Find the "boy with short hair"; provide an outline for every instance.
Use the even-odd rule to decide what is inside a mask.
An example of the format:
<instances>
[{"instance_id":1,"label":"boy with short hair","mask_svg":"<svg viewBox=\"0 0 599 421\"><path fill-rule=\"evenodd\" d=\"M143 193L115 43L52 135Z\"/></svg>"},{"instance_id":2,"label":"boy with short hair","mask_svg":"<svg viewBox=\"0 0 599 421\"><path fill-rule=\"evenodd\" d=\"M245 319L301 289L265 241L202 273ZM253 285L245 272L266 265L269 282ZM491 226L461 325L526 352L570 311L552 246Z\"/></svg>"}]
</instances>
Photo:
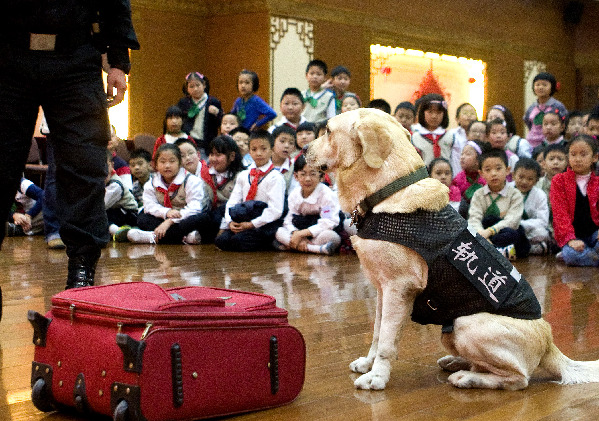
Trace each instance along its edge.
<instances>
[{"instance_id":1,"label":"boy with short hair","mask_svg":"<svg viewBox=\"0 0 599 421\"><path fill-rule=\"evenodd\" d=\"M221 230L215 240L215 244L219 249L227 251L254 251L270 249L277 229L282 223L282 217L285 201L285 181L281 173L275 170L271 159L274 140L271 134L264 130L259 130L252 133L249 140L249 150L254 162L250 168L239 173L236 179L235 185L226 206L225 215L221 223ZM259 205L267 206L261 210Z\"/></svg>"},{"instance_id":2,"label":"boy with short hair","mask_svg":"<svg viewBox=\"0 0 599 421\"><path fill-rule=\"evenodd\" d=\"M347 67L341 65L337 65L331 72L331 79L330 83L331 85L330 90L333 92L335 101L336 113L339 114L341 113L342 98L348 92L347 90L350 84L351 78L351 73Z\"/></svg>"},{"instance_id":3,"label":"boy with short hair","mask_svg":"<svg viewBox=\"0 0 599 421\"><path fill-rule=\"evenodd\" d=\"M412 127L415 123L416 117L416 110L414 106L411 102L407 101L403 101L398 104L394 111L394 116L399 123L405 128L412 133Z\"/></svg>"},{"instance_id":4,"label":"boy with short hair","mask_svg":"<svg viewBox=\"0 0 599 421\"><path fill-rule=\"evenodd\" d=\"M523 194L524 210L520 224L524 229L526 236L531 244L530 254L541 255L547 254L549 242L551 237L549 230L549 208L547 196L540 188L536 187L541 171L540 165L534 160L530 158L520 158L515 167L513 176L516 188Z\"/></svg>"},{"instance_id":5,"label":"boy with short hair","mask_svg":"<svg viewBox=\"0 0 599 421\"><path fill-rule=\"evenodd\" d=\"M316 59L309 62L306 69L306 78L310 89L304 91L303 96L306 103L304 108L303 115L307 121L317 123L332 117L336 116L336 108L334 94L330 91L322 87L328 71L326 63L321 60Z\"/></svg>"},{"instance_id":6,"label":"boy with short hair","mask_svg":"<svg viewBox=\"0 0 599 421\"><path fill-rule=\"evenodd\" d=\"M522 194L512 185L507 183L507 177L510 172L507 155L503 149L490 149L479 156L480 168L480 174L488 183L474 193L469 210L468 225L482 236L490 241L506 258L513 260L517 257L525 257L529 254L530 246L523 229L520 224L524 208Z\"/></svg>"},{"instance_id":7,"label":"boy with short hair","mask_svg":"<svg viewBox=\"0 0 599 421\"><path fill-rule=\"evenodd\" d=\"M275 170L278 170L284 176L286 185L286 194L287 194L293 174L292 163L291 159L296 148L296 133L293 128L286 126L280 126L275 129L272 134L274 141L271 159Z\"/></svg>"},{"instance_id":8,"label":"boy with short hair","mask_svg":"<svg viewBox=\"0 0 599 421\"><path fill-rule=\"evenodd\" d=\"M138 203L130 190L123 184L122 180L117 174L113 166L112 155L110 151L107 151L107 158L108 174L105 181L105 193L104 202L109 226L108 231L115 241L126 241L128 231L137 223L138 209Z\"/></svg>"},{"instance_id":9,"label":"boy with short hair","mask_svg":"<svg viewBox=\"0 0 599 421\"><path fill-rule=\"evenodd\" d=\"M599 113L595 112L592 112L588 117L586 124L584 128L584 134L586 134L595 137L595 139L599 139Z\"/></svg>"},{"instance_id":10,"label":"boy with short hair","mask_svg":"<svg viewBox=\"0 0 599 421\"><path fill-rule=\"evenodd\" d=\"M546 146L543 152L543 167L545 171L545 175L535 184L548 196L552 180L554 176L566 170L567 166L567 154L565 148L560 144Z\"/></svg>"},{"instance_id":11,"label":"boy with short hair","mask_svg":"<svg viewBox=\"0 0 599 421\"><path fill-rule=\"evenodd\" d=\"M271 126L268 130L271 134L278 127L285 125L290 127L295 130L302 123L306 121L305 117L302 114L304 107L304 99L302 93L296 88L291 87L285 89L281 97L280 108L283 115L278 121Z\"/></svg>"},{"instance_id":12,"label":"boy with short hair","mask_svg":"<svg viewBox=\"0 0 599 421\"><path fill-rule=\"evenodd\" d=\"M389 103L385 100L381 98L377 98L370 101L368 108L373 108L378 109L388 114L391 114L391 107Z\"/></svg>"},{"instance_id":13,"label":"boy with short hair","mask_svg":"<svg viewBox=\"0 0 599 421\"><path fill-rule=\"evenodd\" d=\"M146 149L138 148L131 152L129 161L129 165L133 179L133 183L132 192L140 208L143 207L143 192L145 183L150 179L152 168L151 164L152 158L151 154Z\"/></svg>"},{"instance_id":14,"label":"boy with short hair","mask_svg":"<svg viewBox=\"0 0 599 421\"><path fill-rule=\"evenodd\" d=\"M566 118L565 123L565 135L566 141L570 140L574 137L582 132L584 126L583 121L583 112L576 110L572 110L574 111L569 112Z\"/></svg>"},{"instance_id":15,"label":"boy with short hair","mask_svg":"<svg viewBox=\"0 0 599 421\"><path fill-rule=\"evenodd\" d=\"M245 167L249 167L253 162L253 161L249 153L249 145L250 131L243 126L239 126L231 131L230 135L235 141L240 151L240 155L242 156L242 162Z\"/></svg>"}]
</instances>

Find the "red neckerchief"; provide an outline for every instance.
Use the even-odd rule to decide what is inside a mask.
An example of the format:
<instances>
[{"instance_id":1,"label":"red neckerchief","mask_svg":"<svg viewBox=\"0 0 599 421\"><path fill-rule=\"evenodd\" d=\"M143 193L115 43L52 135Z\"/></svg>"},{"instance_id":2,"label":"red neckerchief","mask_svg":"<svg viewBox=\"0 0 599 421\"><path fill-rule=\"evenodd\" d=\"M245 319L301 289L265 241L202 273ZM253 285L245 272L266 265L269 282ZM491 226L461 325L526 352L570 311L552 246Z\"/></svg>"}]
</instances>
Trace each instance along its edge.
<instances>
[{"instance_id":1,"label":"red neckerchief","mask_svg":"<svg viewBox=\"0 0 599 421\"><path fill-rule=\"evenodd\" d=\"M180 185L181 184L177 184L171 183L168 188L169 189L165 189L162 187L156 187L156 190L164 194L164 206L170 208L172 208L170 193L175 192L179 189Z\"/></svg>"},{"instance_id":2,"label":"red neckerchief","mask_svg":"<svg viewBox=\"0 0 599 421\"><path fill-rule=\"evenodd\" d=\"M441 148L439 144L439 140L445 133L439 135L431 133L427 133L429 134L423 134L423 138L424 137L430 141L433 145L433 150L434 158L439 158L441 155Z\"/></svg>"},{"instance_id":3,"label":"red neckerchief","mask_svg":"<svg viewBox=\"0 0 599 421\"><path fill-rule=\"evenodd\" d=\"M275 167L272 163L265 173L257 168L252 168L250 171L250 177L253 177L248 193L245 199L246 201L254 199L257 193L258 185L263 178Z\"/></svg>"},{"instance_id":4,"label":"red neckerchief","mask_svg":"<svg viewBox=\"0 0 599 421\"><path fill-rule=\"evenodd\" d=\"M213 196L212 207L216 207L217 199L217 189L211 176L209 172L209 168L204 160L200 160L201 169L200 170L200 176L204 182L206 182L213 192Z\"/></svg>"}]
</instances>

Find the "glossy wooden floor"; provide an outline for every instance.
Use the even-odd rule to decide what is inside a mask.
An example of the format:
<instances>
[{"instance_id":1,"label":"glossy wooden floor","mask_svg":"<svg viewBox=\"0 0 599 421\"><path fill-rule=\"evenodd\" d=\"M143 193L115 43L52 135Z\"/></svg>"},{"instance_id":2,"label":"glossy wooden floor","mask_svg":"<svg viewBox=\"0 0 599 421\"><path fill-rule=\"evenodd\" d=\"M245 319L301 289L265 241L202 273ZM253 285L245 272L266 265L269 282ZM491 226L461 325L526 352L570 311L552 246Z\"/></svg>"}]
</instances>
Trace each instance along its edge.
<instances>
[{"instance_id":1,"label":"glossy wooden floor","mask_svg":"<svg viewBox=\"0 0 599 421\"><path fill-rule=\"evenodd\" d=\"M366 353L370 342L374 313L374 290L362 274L356 255L323 256L274 252L241 254L220 252L210 245L192 246L157 246L114 244L103 251L97 273L97 283L139 281L154 282L164 286L197 285L222 287L255 291L275 296L279 305L289 310L290 322L301 330L307 342L307 369L304 389L296 401L284 407L233 417L237 420L497 420L599 420L599 384L565 386L549 383L532 382L527 390L515 392L479 390L458 390L446 383L447 375L436 366L436 360L445 354L439 342L440 327L408 324L399 344L399 358L393 365L392 377L386 390L377 392L355 390L352 383L355 377L347 367L353 359ZM4 317L0 325L0 420L77 420L75 416L55 413L47 414L37 411L30 401L30 364L33 357L32 330L25 317L28 309L44 312L48 309L51 296L63 289L66 275L66 257L64 252L47 250L42 238L8 238L0 254L0 284L4 292ZM552 324L556 343L569 356L576 359L599 359L599 273L596 269L566 268L552 257L542 258L536 257L515 264L532 285L541 303L546 319Z\"/></svg>"}]
</instances>

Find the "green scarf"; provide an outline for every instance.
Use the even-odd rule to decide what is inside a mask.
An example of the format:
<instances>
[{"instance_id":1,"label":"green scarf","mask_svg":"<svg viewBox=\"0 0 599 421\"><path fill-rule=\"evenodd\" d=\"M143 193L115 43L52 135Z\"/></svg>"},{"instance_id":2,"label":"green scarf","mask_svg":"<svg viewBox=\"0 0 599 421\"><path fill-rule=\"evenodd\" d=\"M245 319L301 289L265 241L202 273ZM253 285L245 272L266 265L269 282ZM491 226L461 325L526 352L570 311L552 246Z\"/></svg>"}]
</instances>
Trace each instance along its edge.
<instances>
[{"instance_id":1,"label":"green scarf","mask_svg":"<svg viewBox=\"0 0 599 421\"><path fill-rule=\"evenodd\" d=\"M476 191L482 187L482 184L481 184L477 182L477 178L473 179L468 176L466 176L468 183L470 183L470 186L465 190L464 195L465 199L469 202L471 201L473 195Z\"/></svg>"},{"instance_id":2,"label":"green scarf","mask_svg":"<svg viewBox=\"0 0 599 421\"><path fill-rule=\"evenodd\" d=\"M529 217L525 209L523 212L522 219L525 220L529 219ZM524 196L524 202L525 204L527 199L528 199L530 192L529 190Z\"/></svg>"},{"instance_id":3,"label":"green scarf","mask_svg":"<svg viewBox=\"0 0 599 421\"><path fill-rule=\"evenodd\" d=\"M498 194L495 199L491 199L492 201L490 205L487 208L485 212L484 217L494 216L496 217L500 217L500 211L496 203L496 201L502 196Z\"/></svg>"},{"instance_id":4,"label":"green scarf","mask_svg":"<svg viewBox=\"0 0 599 421\"><path fill-rule=\"evenodd\" d=\"M307 98L306 101L307 102L314 108L316 108L318 104L318 100L311 96Z\"/></svg>"}]
</instances>

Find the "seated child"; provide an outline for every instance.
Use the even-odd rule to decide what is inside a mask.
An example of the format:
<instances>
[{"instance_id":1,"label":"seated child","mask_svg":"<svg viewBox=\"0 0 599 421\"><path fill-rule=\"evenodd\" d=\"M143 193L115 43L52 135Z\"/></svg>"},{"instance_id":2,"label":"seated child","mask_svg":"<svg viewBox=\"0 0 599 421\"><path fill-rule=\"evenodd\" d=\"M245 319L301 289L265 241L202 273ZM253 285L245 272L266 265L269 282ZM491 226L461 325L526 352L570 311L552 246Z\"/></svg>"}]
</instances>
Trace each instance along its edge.
<instances>
[{"instance_id":1,"label":"seated child","mask_svg":"<svg viewBox=\"0 0 599 421\"><path fill-rule=\"evenodd\" d=\"M275 170L271 158L274 141L271 134L264 130L260 130L252 133L249 142L250 153L254 161L250 168L239 173L236 179L235 185L226 206L225 215L221 223L221 231L215 240L215 245L222 250L229 251L253 251L270 249L277 229L281 226L283 212L285 204L285 181L282 174Z\"/></svg>"},{"instance_id":2,"label":"seated child","mask_svg":"<svg viewBox=\"0 0 599 421\"><path fill-rule=\"evenodd\" d=\"M474 141L469 140L462 150L460 161L462 171L457 174L452 181L452 185L458 187L461 197L458 211L463 218L467 219L468 215L468 211L473 194L486 183L479 172L479 156L483 153L479 143Z\"/></svg>"},{"instance_id":3,"label":"seated child","mask_svg":"<svg viewBox=\"0 0 599 421\"><path fill-rule=\"evenodd\" d=\"M326 63L321 60L316 59L310 61L306 68L306 78L309 88L302 93L306 104L304 108L303 115L307 121L317 123L323 120L333 117L337 114L336 110L335 97L333 93L322 86L325 82L325 79L328 71Z\"/></svg>"},{"instance_id":4,"label":"seated child","mask_svg":"<svg viewBox=\"0 0 599 421\"><path fill-rule=\"evenodd\" d=\"M157 138L154 145L153 156L155 155L158 148L164 144L173 144L180 139L192 139L189 135L182 130L184 114L178 106L171 106L167 109L163 123L163 135Z\"/></svg>"},{"instance_id":5,"label":"seated child","mask_svg":"<svg viewBox=\"0 0 599 421\"><path fill-rule=\"evenodd\" d=\"M599 137L599 112L593 112L589 114L589 115L586 123L583 130L584 134L592 136L596 139Z\"/></svg>"},{"instance_id":6,"label":"seated child","mask_svg":"<svg viewBox=\"0 0 599 421\"><path fill-rule=\"evenodd\" d=\"M495 119L500 119L505 121L509 139L506 145L506 149L511 151L520 157L524 157L531 158L532 147L525 138L520 137L517 133L517 127L513 115L509 109L502 105L493 105L488 112L486 121L489 122Z\"/></svg>"},{"instance_id":7,"label":"seated child","mask_svg":"<svg viewBox=\"0 0 599 421\"><path fill-rule=\"evenodd\" d=\"M483 121L478 120L471 122L468 127L467 132L467 140L474 141L480 144L487 142L486 134L487 130L487 123Z\"/></svg>"},{"instance_id":8,"label":"seated child","mask_svg":"<svg viewBox=\"0 0 599 421\"><path fill-rule=\"evenodd\" d=\"M183 242L187 244L199 244L201 240L197 227L201 213L206 210L201 203L205 203L202 182L198 177L187 172L182 166L181 152L176 145L164 144L158 148L154 157L154 164L156 171L145 185L143 197L144 209L138 216L137 225L139 229L134 228L128 231L127 238L134 243L154 244L159 243L175 244Z\"/></svg>"},{"instance_id":9,"label":"seated child","mask_svg":"<svg viewBox=\"0 0 599 421\"><path fill-rule=\"evenodd\" d=\"M122 140L117 136L115 127L111 124L111 138L108 144L107 149L111 152L112 156L113 168L127 189L132 189L132 179L129 166L126 161L117 155L116 152L118 146Z\"/></svg>"},{"instance_id":10,"label":"seated child","mask_svg":"<svg viewBox=\"0 0 599 421\"><path fill-rule=\"evenodd\" d=\"M353 93L345 93L341 100L341 107L340 112L345 112L361 108L362 104L359 96Z\"/></svg>"},{"instance_id":11,"label":"seated child","mask_svg":"<svg viewBox=\"0 0 599 421\"><path fill-rule=\"evenodd\" d=\"M125 188L120 178L113 169L111 152L108 151L107 156L108 174L105 183L105 197L104 199L109 228L109 232L115 241L125 241L129 229L137 223L138 205L133 194L129 189Z\"/></svg>"},{"instance_id":12,"label":"seated child","mask_svg":"<svg viewBox=\"0 0 599 421\"><path fill-rule=\"evenodd\" d=\"M275 129L272 134L274 140L274 144L271 157L274 169L280 171L284 175L286 186L286 192L288 192L292 177L293 172L291 159L296 149L296 133L293 128L286 126L280 126Z\"/></svg>"},{"instance_id":13,"label":"seated child","mask_svg":"<svg viewBox=\"0 0 599 421\"><path fill-rule=\"evenodd\" d=\"M519 158L518 155L507 149L506 145L509 138L509 134L507 130L507 125L505 121L500 119L495 119L487 123L487 129L486 136L488 141L492 148L500 149L505 151L508 158L508 166L513 169ZM511 173L508 176L508 181L511 181Z\"/></svg>"},{"instance_id":14,"label":"seated child","mask_svg":"<svg viewBox=\"0 0 599 421\"><path fill-rule=\"evenodd\" d=\"M558 144L556 145L550 145L544 148L543 155L544 157L542 167L544 169L545 175L538 181L537 186L549 196L551 183L554 176L565 171L568 165L567 158L567 154L565 149L562 145Z\"/></svg>"},{"instance_id":15,"label":"seated child","mask_svg":"<svg viewBox=\"0 0 599 421\"><path fill-rule=\"evenodd\" d=\"M457 210L459 206L461 198L460 191L456 185L452 185L452 170L449 161L444 158L435 158L429 165L428 170L430 177L438 180L449 188L449 203L453 208Z\"/></svg>"},{"instance_id":16,"label":"seated child","mask_svg":"<svg viewBox=\"0 0 599 421\"><path fill-rule=\"evenodd\" d=\"M314 124L309 122L305 122L298 126L296 133L296 149L297 153L295 154L294 159L298 156L302 154L303 148L305 147L316 138L315 128L316 129Z\"/></svg>"},{"instance_id":17,"label":"seated child","mask_svg":"<svg viewBox=\"0 0 599 421\"><path fill-rule=\"evenodd\" d=\"M331 79L330 81L331 85L329 89L333 92L335 100L337 114L343 112L341 108L342 106L342 100L344 96L348 93L347 90L349 87L351 80L351 73L347 67L339 65L332 69L331 74Z\"/></svg>"},{"instance_id":18,"label":"seated child","mask_svg":"<svg viewBox=\"0 0 599 421\"><path fill-rule=\"evenodd\" d=\"M583 121L583 112L576 110L572 110L574 111L569 112L566 117L565 124L565 134L566 142L570 141L574 137L579 134L582 134L583 126L584 128Z\"/></svg>"},{"instance_id":19,"label":"seated child","mask_svg":"<svg viewBox=\"0 0 599 421\"><path fill-rule=\"evenodd\" d=\"M324 173L306 164L305 156L299 156L294 167L294 176L300 185L289 194L289 211L284 219L283 226L277 230L276 235L275 248L282 250L290 249L305 252L317 253L330 255L334 253L341 242L341 237L334 230L339 226L340 220L339 216L340 208L336 194L321 182Z\"/></svg>"},{"instance_id":20,"label":"seated child","mask_svg":"<svg viewBox=\"0 0 599 421\"><path fill-rule=\"evenodd\" d=\"M510 170L506 153L501 149L492 149L484 152L479 158L480 172L487 184L474 193L469 210L468 225L482 236L490 241L506 258L513 260L517 257L528 257L530 245L520 224L524 208L522 194L512 185L507 183L507 177Z\"/></svg>"},{"instance_id":21,"label":"seated child","mask_svg":"<svg viewBox=\"0 0 599 421\"><path fill-rule=\"evenodd\" d=\"M524 210L520 224L524 229L526 236L531 244L530 254L541 255L547 254L549 250L551 236L548 229L549 219L549 208L546 194L539 188L535 186L540 176L540 166L536 161L531 158L521 158L515 166L514 175L514 180L516 188L523 194Z\"/></svg>"},{"instance_id":22,"label":"seated child","mask_svg":"<svg viewBox=\"0 0 599 421\"><path fill-rule=\"evenodd\" d=\"M304 108L304 100L301 92L296 88L286 88L281 97L280 106L281 112L283 116L267 130L271 133L279 126L286 125L296 130L299 125L306 121L305 117L301 115Z\"/></svg>"},{"instance_id":23,"label":"seated child","mask_svg":"<svg viewBox=\"0 0 599 421\"><path fill-rule=\"evenodd\" d=\"M139 148L132 151L130 155L129 164L133 180L133 185L132 192L138 204L139 209L143 207L143 190L145 183L149 180L152 170L151 163L152 159L151 155L146 149Z\"/></svg>"},{"instance_id":24,"label":"seated child","mask_svg":"<svg viewBox=\"0 0 599 421\"><path fill-rule=\"evenodd\" d=\"M555 109L551 109L545 112L542 122L542 131L544 138L542 145L546 146L554 144L561 144L565 147L565 140L564 136L565 126L565 116L561 114L560 109L556 108Z\"/></svg>"},{"instance_id":25,"label":"seated child","mask_svg":"<svg viewBox=\"0 0 599 421\"><path fill-rule=\"evenodd\" d=\"M558 246L562 248L561 256L567 265L578 266L599 266L599 244L598 240L599 220L599 177L595 175L594 168L598 159L598 148L596 139L586 135L578 135L568 145L568 159L569 167L567 171L556 175L551 182L550 199L553 212L553 221L554 235Z\"/></svg>"},{"instance_id":26,"label":"seated child","mask_svg":"<svg viewBox=\"0 0 599 421\"><path fill-rule=\"evenodd\" d=\"M203 201L200 206L204 209L210 209L215 200L216 194L216 190L210 187L211 181L208 164L204 160L200 158L200 153L194 141L190 139L180 139L175 142L181 153L181 162L182 166L185 170L199 178L203 193Z\"/></svg>"},{"instance_id":27,"label":"seated child","mask_svg":"<svg viewBox=\"0 0 599 421\"><path fill-rule=\"evenodd\" d=\"M545 176L544 163L544 157L545 147L541 145L540 145L533 149L532 154L532 159L533 159L539 164L541 169L541 173L540 177L544 177Z\"/></svg>"},{"instance_id":28,"label":"seated child","mask_svg":"<svg viewBox=\"0 0 599 421\"><path fill-rule=\"evenodd\" d=\"M414 106L410 101L404 101L399 103L395 109L394 114L395 117L402 126L412 133L412 126L414 125L416 118L416 110Z\"/></svg>"},{"instance_id":29,"label":"seated child","mask_svg":"<svg viewBox=\"0 0 599 421\"><path fill-rule=\"evenodd\" d=\"M42 212L44 191L27 178L22 178L17 192L15 198L15 206L13 211L9 214L9 222L7 222L6 235L11 236L34 235L43 233L44 229L44 224Z\"/></svg>"},{"instance_id":30,"label":"seated child","mask_svg":"<svg viewBox=\"0 0 599 421\"><path fill-rule=\"evenodd\" d=\"M419 128L413 132L411 140L413 145L419 152L425 164L427 167L434 158L442 157L449 160L451 156L451 136L447 134L446 129L449 123L449 119L446 102L442 96L437 94L427 94L420 102L418 113L418 118Z\"/></svg>"},{"instance_id":31,"label":"seated child","mask_svg":"<svg viewBox=\"0 0 599 421\"><path fill-rule=\"evenodd\" d=\"M249 153L249 145L250 131L243 127L237 127L231 131L230 135L235 141L239 149L239 151L242 157L242 162L245 167L249 167L253 162L253 161Z\"/></svg>"},{"instance_id":32,"label":"seated child","mask_svg":"<svg viewBox=\"0 0 599 421\"><path fill-rule=\"evenodd\" d=\"M239 117L235 114L225 113L222 118L220 128L220 135L232 135L231 132L235 129L241 127Z\"/></svg>"},{"instance_id":33,"label":"seated child","mask_svg":"<svg viewBox=\"0 0 599 421\"><path fill-rule=\"evenodd\" d=\"M210 143L209 162L209 173L210 177L207 182L209 186L215 193L214 200L208 212L203 213L205 220L200 223L198 227L203 243L213 242L215 237L219 230L220 224L225 212L226 204L234 187L236 178L239 172L245 169L242 163L242 158L236 143L230 136L222 135L217 137Z\"/></svg>"},{"instance_id":34,"label":"seated child","mask_svg":"<svg viewBox=\"0 0 599 421\"><path fill-rule=\"evenodd\" d=\"M476 109L469 103L463 103L456 109L456 121L459 125L457 127L450 130L448 132L452 139L451 154L451 158L450 160L453 173L456 174L461 171L460 164L461 153L464 146L468 140L467 131L468 128L472 122L477 120L477 116Z\"/></svg>"}]
</instances>

